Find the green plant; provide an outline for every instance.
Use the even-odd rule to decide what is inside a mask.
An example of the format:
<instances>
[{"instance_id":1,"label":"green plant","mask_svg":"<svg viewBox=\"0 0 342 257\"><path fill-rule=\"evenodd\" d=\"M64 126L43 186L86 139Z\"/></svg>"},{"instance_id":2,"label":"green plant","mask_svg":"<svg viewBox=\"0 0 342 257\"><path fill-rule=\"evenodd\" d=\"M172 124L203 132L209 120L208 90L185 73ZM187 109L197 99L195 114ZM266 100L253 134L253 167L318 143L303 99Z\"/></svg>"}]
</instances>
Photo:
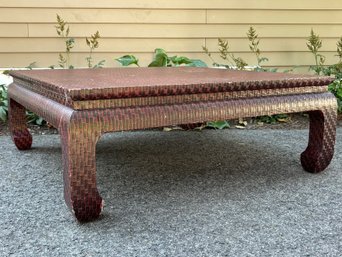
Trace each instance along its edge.
<instances>
[{"instance_id":1,"label":"green plant","mask_svg":"<svg viewBox=\"0 0 342 257\"><path fill-rule=\"evenodd\" d=\"M213 62L213 66L220 67L225 67L231 69L235 67L239 70L243 70L248 65L243 59L239 57L235 57L235 55L229 51L229 44L227 40L224 40L220 38L219 37L218 42L220 56L223 60L227 61L230 64L220 64L215 61L212 57L212 54L206 46L201 46L204 51Z\"/></svg>"},{"instance_id":2,"label":"green plant","mask_svg":"<svg viewBox=\"0 0 342 257\"><path fill-rule=\"evenodd\" d=\"M7 121L8 111L8 103L7 92L7 88L4 84L0 85L0 120L3 120L1 121L5 122Z\"/></svg>"},{"instance_id":3,"label":"green plant","mask_svg":"<svg viewBox=\"0 0 342 257\"><path fill-rule=\"evenodd\" d=\"M318 75L331 76L335 78L334 82L328 86L329 91L333 93L336 96L338 104L338 110L341 114L342 110L342 36L336 44L337 48L337 55L339 59L338 63L331 65L326 66L324 65L326 57L319 52L322 47L323 43L318 34L311 30L310 35L308 39L307 46L309 50L313 55L315 59L315 66L310 66L310 70L314 71Z\"/></svg>"},{"instance_id":4,"label":"green plant","mask_svg":"<svg viewBox=\"0 0 342 257\"><path fill-rule=\"evenodd\" d=\"M61 53L59 53L59 66L62 68L67 68L72 69L73 67L70 63L70 54L71 50L74 46L75 42L74 38L69 37L70 29L68 25L67 27L67 22L65 21L57 14L57 25L55 26L57 34L65 40L65 55Z\"/></svg>"},{"instance_id":5,"label":"green plant","mask_svg":"<svg viewBox=\"0 0 342 257\"><path fill-rule=\"evenodd\" d=\"M147 66L150 67L165 67L180 66L185 65L183 66L202 67L207 67L207 65L202 61L198 59L190 59L186 57L182 56L174 56L170 57L165 50L161 49L162 48L157 48L154 52L154 56L152 62ZM125 55L121 57L114 60L118 61L122 66L127 66L134 65L139 66L139 60L133 55Z\"/></svg>"},{"instance_id":6,"label":"green plant","mask_svg":"<svg viewBox=\"0 0 342 257\"><path fill-rule=\"evenodd\" d=\"M46 121L41 117L34 113L30 111L27 111L26 114L27 122L33 124L41 126L46 124Z\"/></svg>"},{"instance_id":7,"label":"green plant","mask_svg":"<svg viewBox=\"0 0 342 257\"><path fill-rule=\"evenodd\" d=\"M248 65L242 58L236 57L233 53L229 51L229 45L228 41L218 38L218 49L220 56L220 58L229 63L228 65L224 64L219 64L213 59L212 54L206 46L201 46L204 51L213 62L213 66L220 67L225 67L229 69L245 70ZM260 40L258 37L257 31L252 27L250 27L247 33L247 37L249 42L250 42L249 47L250 51L256 56L257 61L257 65L252 69L255 71L265 71L276 72L277 68L270 69L262 67L262 64L269 59L261 56L261 51L259 47ZM264 116L256 117L257 120L267 123L272 123L277 122L280 118L276 115L271 116ZM286 117L288 116L282 113L281 117Z\"/></svg>"},{"instance_id":8,"label":"green plant","mask_svg":"<svg viewBox=\"0 0 342 257\"><path fill-rule=\"evenodd\" d=\"M205 125L205 127L209 128L220 129L220 130L226 128L230 128L230 125L228 121L224 120L222 121L217 121L207 122Z\"/></svg>"},{"instance_id":9,"label":"green plant","mask_svg":"<svg viewBox=\"0 0 342 257\"><path fill-rule=\"evenodd\" d=\"M226 40L221 39L223 38L218 38L218 51L222 60L228 62L228 64L221 64L213 59L212 54L206 46L202 46L202 48L207 55L213 62L213 66L220 67L225 67L231 69L245 70L248 65L249 64L240 57L236 57L229 49L229 42ZM259 47L260 40L258 37L257 31L252 27L250 27L247 33L247 37L249 42L250 42L249 47L250 51L256 56L257 62L256 67L252 70L259 71L268 71L275 72L278 70L275 68L271 69L263 68L261 63L268 61L268 58L261 56L261 51Z\"/></svg>"},{"instance_id":10,"label":"green plant","mask_svg":"<svg viewBox=\"0 0 342 257\"><path fill-rule=\"evenodd\" d=\"M58 35L65 40L65 54L59 53L58 63L60 68L65 68L72 69L75 67L70 64L70 57L71 49L75 47L75 42L74 38L69 37L70 27L66 24L68 23L57 14L57 24L55 27ZM100 35L99 31L98 31L85 39L86 43L89 48L89 56L86 57L86 60L88 68L101 68L104 66L105 60L101 60L101 61L94 65L93 64L93 57L92 55L94 50L99 47L99 43ZM56 65L50 65L49 68L54 69Z\"/></svg>"},{"instance_id":11,"label":"green plant","mask_svg":"<svg viewBox=\"0 0 342 257\"><path fill-rule=\"evenodd\" d=\"M341 113L342 111L342 79L340 78L338 79L337 79L332 83L328 86L329 91L333 93L336 96L338 105L338 112Z\"/></svg>"},{"instance_id":12,"label":"green plant","mask_svg":"<svg viewBox=\"0 0 342 257\"><path fill-rule=\"evenodd\" d=\"M324 68L325 56L319 53L319 50L322 46L322 41L319 36L320 35L315 34L315 33L312 28L308 39L307 46L310 51L314 56L315 60L315 66L311 66L310 69L314 71L315 73L319 75L322 73L324 73Z\"/></svg>"},{"instance_id":13,"label":"green plant","mask_svg":"<svg viewBox=\"0 0 342 257\"><path fill-rule=\"evenodd\" d=\"M286 114L277 114L275 115L268 115L256 117L256 121L268 124L274 124L278 122L287 122L289 120L289 116Z\"/></svg>"},{"instance_id":14,"label":"green plant","mask_svg":"<svg viewBox=\"0 0 342 257\"><path fill-rule=\"evenodd\" d=\"M262 68L262 63L268 61L269 61L269 59L261 56L261 51L259 47L260 39L258 39L258 35L256 31L253 27L250 27L247 33L247 37L250 43L249 48L251 51L251 52L255 54L257 61L257 66L253 69L256 71L267 71L276 72L277 70L277 68L268 69L263 67Z\"/></svg>"},{"instance_id":15,"label":"green plant","mask_svg":"<svg viewBox=\"0 0 342 257\"><path fill-rule=\"evenodd\" d=\"M34 62L30 63L28 66L24 67L29 70L33 70L31 69L36 68L36 62Z\"/></svg>"},{"instance_id":16,"label":"green plant","mask_svg":"<svg viewBox=\"0 0 342 257\"><path fill-rule=\"evenodd\" d=\"M119 62L122 66L126 66L135 65L139 67L140 66L138 62L140 61L133 55L125 55L121 57L116 59L115 60Z\"/></svg>"},{"instance_id":17,"label":"green plant","mask_svg":"<svg viewBox=\"0 0 342 257\"><path fill-rule=\"evenodd\" d=\"M103 60L93 66L92 63L93 61L92 54L95 49L99 47L99 41L98 41L100 37L99 31L96 32L96 33L90 36L90 38L86 38L86 43L90 50L89 55L86 59L88 66L88 68L100 68L104 66L105 60Z\"/></svg>"},{"instance_id":18,"label":"green plant","mask_svg":"<svg viewBox=\"0 0 342 257\"><path fill-rule=\"evenodd\" d=\"M339 58L339 63L341 63L342 61L342 37L340 37L339 41L336 43L337 47L337 55Z\"/></svg>"},{"instance_id":19,"label":"green plant","mask_svg":"<svg viewBox=\"0 0 342 257\"><path fill-rule=\"evenodd\" d=\"M6 122L8 118L8 100L7 91L8 89L6 85L2 84L1 86L0 84L0 120L4 122ZM40 117L37 115L27 110L26 115L28 123L30 123L38 125L42 125L46 124L42 117Z\"/></svg>"}]
</instances>

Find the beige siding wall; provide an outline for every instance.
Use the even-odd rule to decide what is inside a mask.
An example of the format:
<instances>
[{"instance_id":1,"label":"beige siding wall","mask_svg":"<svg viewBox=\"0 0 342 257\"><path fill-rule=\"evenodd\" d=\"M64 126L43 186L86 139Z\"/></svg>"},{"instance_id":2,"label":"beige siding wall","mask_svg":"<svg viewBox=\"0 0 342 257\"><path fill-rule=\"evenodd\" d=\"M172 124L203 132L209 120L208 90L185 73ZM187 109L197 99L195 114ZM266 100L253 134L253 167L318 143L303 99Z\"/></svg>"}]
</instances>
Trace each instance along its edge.
<instances>
[{"instance_id":1,"label":"beige siding wall","mask_svg":"<svg viewBox=\"0 0 342 257\"><path fill-rule=\"evenodd\" d=\"M96 61L106 59L106 66L118 66L114 59L128 53L138 56L142 65L149 64L153 50L158 47L163 48L170 53L203 59L210 65L211 61L202 51L203 44L214 53L214 57L220 63L217 51L217 38L221 37L229 40L231 51L245 59L251 65L255 64L255 58L249 51L246 35L249 26L256 28L260 38L260 47L265 57L269 58L268 66L286 67L299 66L304 72L313 62L313 58L306 48L306 40L312 27L323 39L322 54L327 55L327 63L330 64L338 60L335 54L337 41L342 34L342 0L336 0L291 0L285 1L263 0L163 0L100 0L96 1L84 0L49 0L14 0L8 1L0 0L0 67L23 67L35 61L39 67L46 67L57 63L58 53L64 50L63 39L58 38L54 27L57 13L69 22L71 31L70 35L76 39L76 45L71 56L71 62L77 66L86 66L87 47L85 43L85 37L99 30L101 35L100 46L95 52L94 57Z\"/></svg>"}]
</instances>

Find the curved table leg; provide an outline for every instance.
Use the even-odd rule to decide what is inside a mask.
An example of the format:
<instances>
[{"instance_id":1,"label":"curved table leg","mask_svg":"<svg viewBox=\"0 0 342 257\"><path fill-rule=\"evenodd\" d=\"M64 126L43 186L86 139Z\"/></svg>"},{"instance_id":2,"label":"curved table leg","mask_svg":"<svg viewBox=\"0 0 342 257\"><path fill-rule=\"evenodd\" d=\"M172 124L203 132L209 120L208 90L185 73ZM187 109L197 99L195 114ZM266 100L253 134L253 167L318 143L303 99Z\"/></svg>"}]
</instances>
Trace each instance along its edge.
<instances>
[{"instance_id":1,"label":"curved table leg","mask_svg":"<svg viewBox=\"0 0 342 257\"><path fill-rule=\"evenodd\" d=\"M304 169L309 172L316 173L323 171L330 163L334 153L334 148L336 132L336 127L337 113L335 108L313 111L308 112L310 119L310 124L309 141L308 145L306 149L301 155L301 162Z\"/></svg>"},{"instance_id":2,"label":"curved table leg","mask_svg":"<svg viewBox=\"0 0 342 257\"><path fill-rule=\"evenodd\" d=\"M12 139L14 143L19 150L26 150L31 148L32 142L32 137L27 127L27 123L25 111L25 108L21 105L15 101L13 99L9 98L9 127Z\"/></svg>"},{"instance_id":3,"label":"curved table leg","mask_svg":"<svg viewBox=\"0 0 342 257\"><path fill-rule=\"evenodd\" d=\"M60 131L62 143L62 150L64 171L63 175L64 179L64 194L65 200L69 208L80 222L85 222L93 220L99 217L103 207L103 201L97 189L96 182L96 161L95 157L96 153L96 144L101 134L95 131L89 126L82 122L79 123L64 124L60 127Z\"/></svg>"}]
</instances>

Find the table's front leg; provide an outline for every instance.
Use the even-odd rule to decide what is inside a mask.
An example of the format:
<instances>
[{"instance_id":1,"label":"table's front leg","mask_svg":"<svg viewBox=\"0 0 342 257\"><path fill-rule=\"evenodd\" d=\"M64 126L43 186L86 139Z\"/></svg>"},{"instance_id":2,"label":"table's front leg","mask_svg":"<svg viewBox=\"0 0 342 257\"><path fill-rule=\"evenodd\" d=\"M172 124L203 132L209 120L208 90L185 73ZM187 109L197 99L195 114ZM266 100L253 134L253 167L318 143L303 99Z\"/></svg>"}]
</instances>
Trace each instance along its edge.
<instances>
[{"instance_id":1,"label":"table's front leg","mask_svg":"<svg viewBox=\"0 0 342 257\"><path fill-rule=\"evenodd\" d=\"M322 171L329 165L334 153L334 148L336 132L336 127L337 115L336 108L327 108L322 110L312 111L308 112L310 119L310 124L309 141L308 145L306 149L301 155L301 161L302 165L305 170L313 173L317 173Z\"/></svg>"},{"instance_id":2,"label":"table's front leg","mask_svg":"<svg viewBox=\"0 0 342 257\"><path fill-rule=\"evenodd\" d=\"M103 201L97 189L96 180L96 144L100 136L100 132L95 130L94 127L81 121L82 122L65 124L60 127L60 131L62 144L62 150L64 171L63 175L64 179L64 196L67 204L70 209L75 215L78 220L82 222L90 221L98 218L102 210L103 205Z\"/></svg>"},{"instance_id":3,"label":"table's front leg","mask_svg":"<svg viewBox=\"0 0 342 257\"><path fill-rule=\"evenodd\" d=\"M12 139L16 146L19 150L26 150L31 148L32 142L32 137L27 127L26 113L25 115L26 110L23 106L11 98L9 96L9 127Z\"/></svg>"}]
</instances>

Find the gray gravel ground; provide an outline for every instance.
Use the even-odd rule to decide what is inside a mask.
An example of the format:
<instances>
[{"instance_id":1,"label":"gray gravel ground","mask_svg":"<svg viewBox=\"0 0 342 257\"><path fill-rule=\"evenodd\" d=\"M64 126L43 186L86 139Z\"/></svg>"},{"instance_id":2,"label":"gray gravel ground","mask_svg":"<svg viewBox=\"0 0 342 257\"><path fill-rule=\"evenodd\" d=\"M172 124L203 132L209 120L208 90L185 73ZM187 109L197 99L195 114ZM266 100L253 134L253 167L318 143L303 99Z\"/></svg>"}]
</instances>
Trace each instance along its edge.
<instances>
[{"instance_id":1,"label":"gray gravel ground","mask_svg":"<svg viewBox=\"0 0 342 257\"><path fill-rule=\"evenodd\" d=\"M169 132L147 131L116 133L104 135L97 146L98 188L105 201L105 209L101 219L93 223L79 224L64 205L60 140L57 135L35 136L33 150L21 152L16 150L9 137L0 137L1 166L0 197L0 256L152 256L184 256L188 257L215 256L342 256L342 178L341 174L342 152L342 129L338 129L335 157L327 170L320 174L308 174L300 167L299 156L307 142L308 130L233 130L193 132Z\"/></svg>"}]
</instances>

